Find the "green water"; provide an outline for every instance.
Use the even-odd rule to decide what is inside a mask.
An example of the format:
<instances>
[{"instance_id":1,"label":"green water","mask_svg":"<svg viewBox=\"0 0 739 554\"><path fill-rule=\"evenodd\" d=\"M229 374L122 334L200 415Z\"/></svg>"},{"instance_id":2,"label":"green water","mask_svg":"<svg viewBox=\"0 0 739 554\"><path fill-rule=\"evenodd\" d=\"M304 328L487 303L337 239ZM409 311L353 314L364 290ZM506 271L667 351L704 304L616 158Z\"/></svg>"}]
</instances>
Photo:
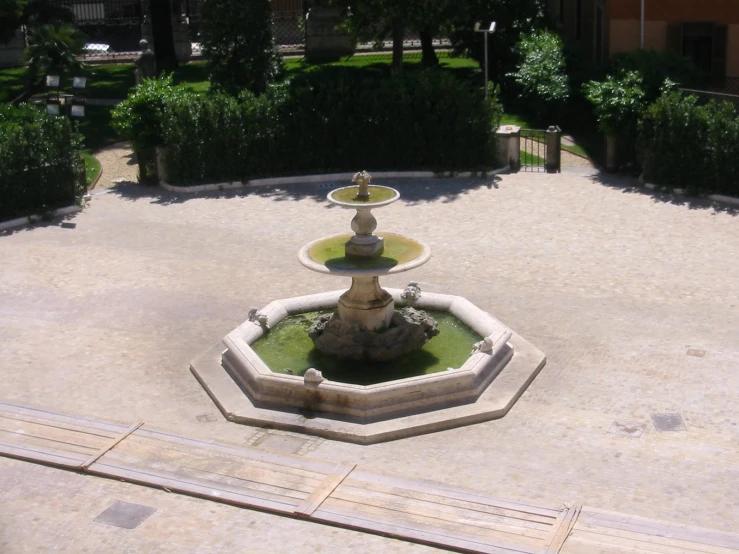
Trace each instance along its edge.
<instances>
[{"instance_id":1,"label":"green water","mask_svg":"<svg viewBox=\"0 0 739 554\"><path fill-rule=\"evenodd\" d=\"M359 191L359 186L339 189L331 193L331 197L336 200L342 202L362 204L365 203L373 203L382 202L391 199L396 195L396 191L388 187L373 185L369 185L368 189L370 196L367 198L357 196Z\"/></svg>"},{"instance_id":2,"label":"green water","mask_svg":"<svg viewBox=\"0 0 739 554\"><path fill-rule=\"evenodd\" d=\"M402 236L389 233L378 233L377 235L384 238L384 250L381 255L366 258L358 257L345 257L344 244L354 235L348 234L335 236L321 241L312 246L308 252L309 257L315 262L326 265L330 269L340 270L355 269L387 269L399 264L408 262L420 256L423 251L422 245L416 241Z\"/></svg>"},{"instance_id":3,"label":"green water","mask_svg":"<svg viewBox=\"0 0 739 554\"><path fill-rule=\"evenodd\" d=\"M361 385L368 385L443 371L450 367L459 368L470 355L473 344L482 338L448 312L427 311L438 323L440 334L430 339L422 349L388 362L341 360L325 355L315 349L308 333L308 329L320 312L307 313L289 317L280 322L263 337L250 345L274 373L286 373L285 368L290 369L294 375L302 375L310 366L322 372L324 378L335 381Z\"/></svg>"}]
</instances>

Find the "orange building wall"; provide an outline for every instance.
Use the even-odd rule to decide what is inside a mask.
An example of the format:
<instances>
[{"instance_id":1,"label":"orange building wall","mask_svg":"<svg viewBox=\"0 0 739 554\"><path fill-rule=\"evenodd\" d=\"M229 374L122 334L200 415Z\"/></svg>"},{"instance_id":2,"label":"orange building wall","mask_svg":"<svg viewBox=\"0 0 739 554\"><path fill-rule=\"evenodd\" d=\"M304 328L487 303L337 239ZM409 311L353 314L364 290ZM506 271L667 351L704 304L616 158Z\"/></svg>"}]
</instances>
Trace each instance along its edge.
<instances>
[{"instance_id":1,"label":"orange building wall","mask_svg":"<svg viewBox=\"0 0 739 554\"><path fill-rule=\"evenodd\" d=\"M645 0L645 19L665 21L669 23L675 23L683 21L702 22L713 22L721 24L739 24L739 0ZM610 18L615 19L625 20L634 19L640 19L640 10L641 0L610 0Z\"/></svg>"}]
</instances>

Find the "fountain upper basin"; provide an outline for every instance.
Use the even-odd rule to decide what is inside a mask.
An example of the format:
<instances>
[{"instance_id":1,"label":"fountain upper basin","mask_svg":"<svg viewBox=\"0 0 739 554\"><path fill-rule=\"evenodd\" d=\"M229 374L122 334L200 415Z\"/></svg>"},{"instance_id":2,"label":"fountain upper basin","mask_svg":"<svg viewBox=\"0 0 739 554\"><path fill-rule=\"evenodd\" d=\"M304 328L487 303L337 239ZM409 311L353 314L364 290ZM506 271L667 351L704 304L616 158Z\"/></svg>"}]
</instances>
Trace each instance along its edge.
<instances>
[{"instance_id":1,"label":"fountain upper basin","mask_svg":"<svg viewBox=\"0 0 739 554\"><path fill-rule=\"evenodd\" d=\"M369 197L362 197L358 196L360 186L352 186L344 187L331 191L327 197L330 202L342 207L356 209L370 209L382 207L390 204L399 199L400 195L398 191L392 188L378 185L368 185Z\"/></svg>"}]
</instances>

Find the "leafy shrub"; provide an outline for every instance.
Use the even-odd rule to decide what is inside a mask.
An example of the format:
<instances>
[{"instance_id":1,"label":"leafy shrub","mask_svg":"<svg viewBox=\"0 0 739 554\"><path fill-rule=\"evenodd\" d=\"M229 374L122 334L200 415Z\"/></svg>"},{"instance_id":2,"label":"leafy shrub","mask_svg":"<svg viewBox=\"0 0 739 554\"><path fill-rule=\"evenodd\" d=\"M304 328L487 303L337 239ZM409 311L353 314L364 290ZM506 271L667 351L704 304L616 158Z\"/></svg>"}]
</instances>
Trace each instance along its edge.
<instances>
[{"instance_id":1,"label":"leafy shrub","mask_svg":"<svg viewBox=\"0 0 739 554\"><path fill-rule=\"evenodd\" d=\"M527 101L531 102L531 107L537 117L542 118L552 115L563 108L570 95L567 75L563 41L557 34L547 31L540 31L535 33L522 35L521 39L516 46L516 52L519 57L515 72L509 74L521 92L521 96Z\"/></svg>"},{"instance_id":2,"label":"leafy shrub","mask_svg":"<svg viewBox=\"0 0 739 554\"><path fill-rule=\"evenodd\" d=\"M654 50L637 50L629 52L620 53L612 58L610 73L619 76L632 72L638 73L641 78L646 101L651 104L659 97L661 88L666 80L673 82L682 87L692 87L702 83L703 77L700 71L690 59L683 57L672 51L659 52Z\"/></svg>"},{"instance_id":3,"label":"leafy shrub","mask_svg":"<svg viewBox=\"0 0 739 554\"><path fill-rule=\"evenodd\" d=\"M291 81L270 86L265 94L258 97L246 91L236 99L219 94L199 97L183 96L169 100L164 115L164 131L168 153L168 175L174 182L189 183L244 179L256 176L369 168L378 169L467 169L489 167L495 163L495 134L501 115L500 105L493 99L485 100L482 92L460 82L450 75L436 70L420 71L382 79L372 79L344 68L329 68L303 75Z\"/></svg>"},{"instance_id":4,"label":"leafy shrub","mask_svg":"<svg viewBox=\"0 0 739 554\"><path fill-rule=\"evenodd\" d=\"M33 106L23 105L0 105L0 200L0 220L40 213L60 207L74 204L85 188L81 178L80 138L67 118L50 116Z\"/></svg>"},{"instance_id":5,"label":"leafy shrub","mask_svg":"<svg viewBox=\"0 0 739 554\"><path fill-rule=\"evenodd\" d=\"M647 181L688 189L693 192L716 192L739 197L739 157L736 152L739 141L739 114L733 104L727 102L717 103L712 101L705 105L700 105L698 97L673 91L666 93L648 108L640 125L640 142L643 155L644 174Z\"/></svg>"},{"instance_id":6,"label":"leafy shrub","mask_svg":"<svg viewBox=\"0 0 739 554\"><path fill-rule=\"evenodd\" d=\"M27 77L30 84L37 84L46 74L54 74L62 76L75 72L80 72L84 69L84 65L76 59L83 51L86 39L84 34L77 29L69 25L41 25L33 30L30 36L28 46L24 53L28 67Z\"/></svg>"},{"instance_id":7,"label":"leafy shrub","mask_svg":"<svg viewBox=\"0 0 739 554\"><path fill-rule=\"evenodd\" d=\"M280 77L284 69L282 59L272 36L272 13L270 0L203 0L200 10L201 16L200 32L204 56L208 61L212 89L237 95L244 87L256 93L264 92L268 85Z\"/></svg>"},{"instance_id":8,"label":"leafy shrub","mask_svg":"<svg viewBox=\"0 0 739 554\"><path fill-rule=\"evenodd\" d=\"M607 135L632 138L636 136L639 119L646 106L645 94L642 77L636 72L630 71L619 77L608 75L605 81L591 81L584 86L585 95L593 106L600 131Z\"/></svg>"},{"instance_id":9,"label":"leafy shrub","mask_svg":"<svg viewBox=\"0 0 739 554\"><path fill-rule=\"evenodd\" d=\"M127 98L112 110L112 127L122 138L132 141L135 150L140 151L163 144L161 123L166 102L174 96L189 94L183 89L173 87L172 74L155 79L147 79L133 89Z\"/></svg>"}]
</instances>

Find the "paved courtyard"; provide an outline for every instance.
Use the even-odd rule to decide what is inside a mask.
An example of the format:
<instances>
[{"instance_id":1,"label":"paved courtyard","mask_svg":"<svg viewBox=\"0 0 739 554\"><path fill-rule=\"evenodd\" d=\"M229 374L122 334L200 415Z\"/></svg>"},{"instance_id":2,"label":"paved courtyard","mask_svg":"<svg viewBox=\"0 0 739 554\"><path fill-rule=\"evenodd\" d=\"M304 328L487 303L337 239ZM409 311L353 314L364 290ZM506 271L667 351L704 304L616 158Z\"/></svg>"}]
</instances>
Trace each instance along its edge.
<instances>
[{"instance_id":1,"label":"paved courtyard","mask_svg":"<svg viewBox=\"0 0 739 554\"><path fill-rule=\"evenodd\" d=\"M362 464L383 471L551 505L568 502L735 533L739 528L739 210L631 189L626 181L580 170L556 175L522 173L483 179L396 180L380 182L400 189L402 200L377 212L379 228L422 239L432 247L432 261L413 272L382 281L397 288L414 279L426 290L464 295L496 316L546 353L549 363L503 420L371 446L362 446L227 423L188 370L188 362L242 322L249 309L272 299L344 287L348 280L315 274L301 267L295 255L302 245L320 236L347 231L351 214L325 202L326 187L310 185L188 196L122 182L94 197L88 209L65 220L0 234L0 399L58 411L149 426L186 435ZM313 524L0 458L0 552L232 552L247 545L250 552L432 552L432 548ZM92 521L117 499L158 509L135 530L120 529ZM678 430L657 431L665 413L680 414ZM131 175L106 164L103 182Z\"/></svg>"}]
</instances>

